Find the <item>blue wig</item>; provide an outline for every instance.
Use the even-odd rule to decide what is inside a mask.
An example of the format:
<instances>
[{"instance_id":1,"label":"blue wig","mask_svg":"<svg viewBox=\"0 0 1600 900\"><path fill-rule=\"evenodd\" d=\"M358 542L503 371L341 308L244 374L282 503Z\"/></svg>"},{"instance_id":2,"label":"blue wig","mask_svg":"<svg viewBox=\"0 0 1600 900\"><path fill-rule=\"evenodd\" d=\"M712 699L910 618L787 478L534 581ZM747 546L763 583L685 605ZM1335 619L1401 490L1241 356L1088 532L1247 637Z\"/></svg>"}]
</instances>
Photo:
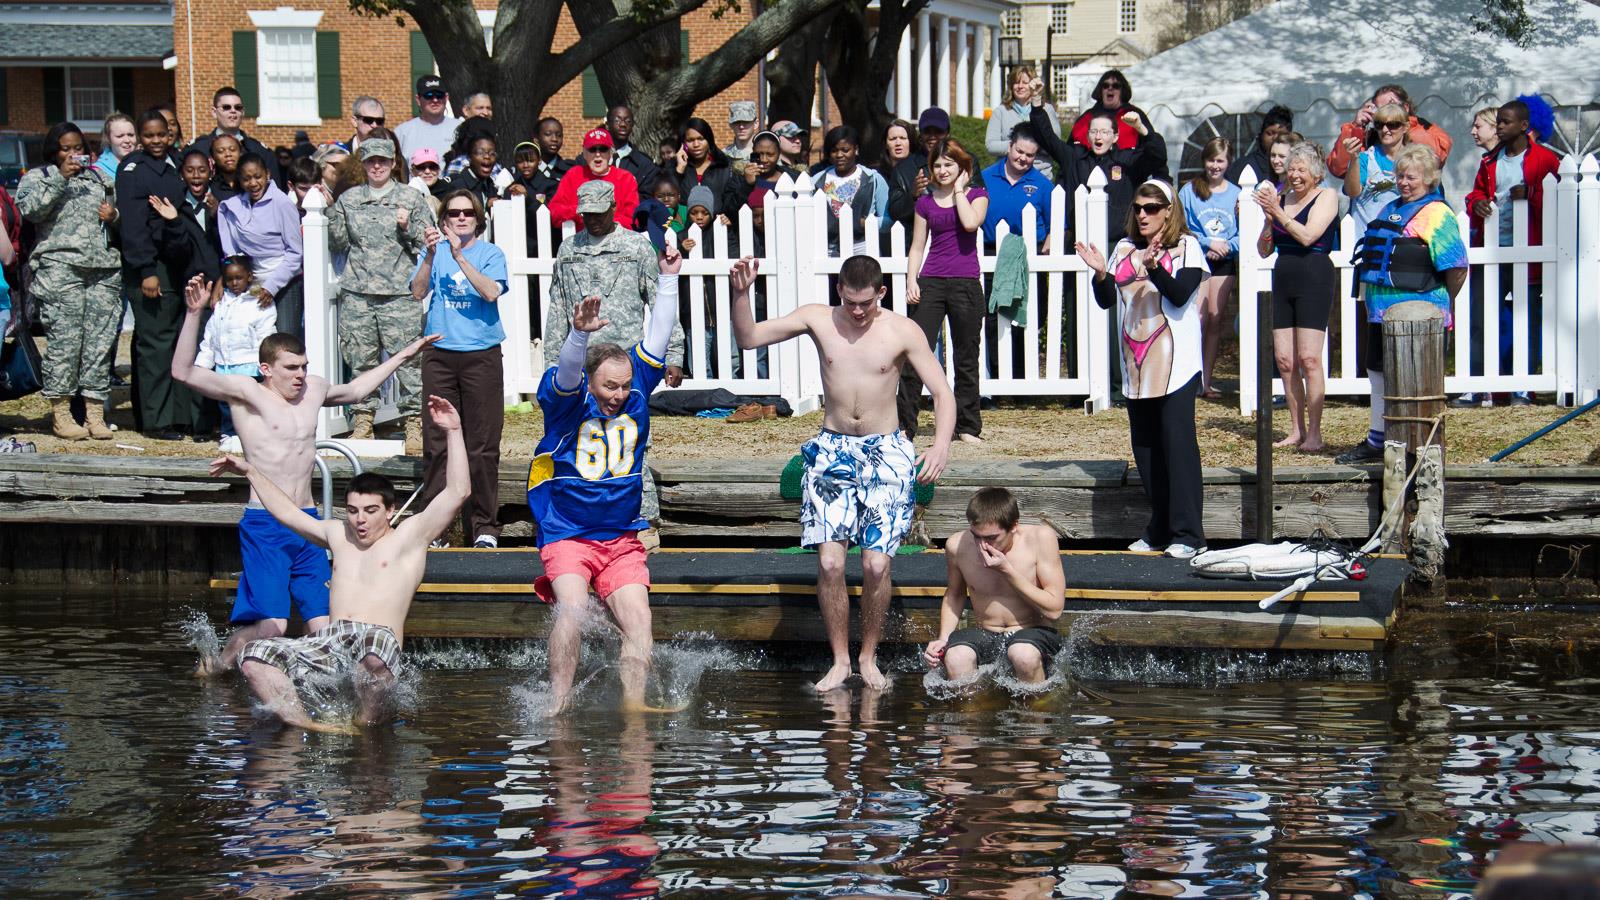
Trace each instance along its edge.
<instances>
[{"instance_id":1,"label":"blue wig","mask_svg":"<svg viewBox=\"0 0 1600 900\"><path fill-rule=\"evenodd\" d=\"M1554 133L1554 111L1550 104L1538 94L1531 93L1518 96L1516 100L1525 104L1528 108L1530 128L1534 131L1537 140L1543 142L1550 140Z\"/></svg>"}]
</instances>

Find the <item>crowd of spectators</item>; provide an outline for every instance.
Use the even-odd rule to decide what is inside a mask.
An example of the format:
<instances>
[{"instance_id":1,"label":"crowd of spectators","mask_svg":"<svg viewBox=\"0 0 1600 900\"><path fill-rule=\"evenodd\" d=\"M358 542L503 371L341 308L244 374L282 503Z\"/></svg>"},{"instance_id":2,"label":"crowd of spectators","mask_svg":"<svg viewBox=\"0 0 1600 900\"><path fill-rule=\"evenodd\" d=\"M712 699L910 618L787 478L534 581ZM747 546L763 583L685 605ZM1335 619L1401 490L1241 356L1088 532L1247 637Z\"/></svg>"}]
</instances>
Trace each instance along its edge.
<instances>
[{"instance_id":1,"label":"crowd of spectators","mask_svg":"<svg viewBox=\"0 0 1600 900\"><path fill-rule=\"evenodd\" d=\"M248 368L247 347L261 329L304 335L302 204L315 191L328 207L330 246L342 265L339 344L350 375L368 370L427 330L447 337L400 371L395 396L410 452L435 457L418 405L423 390L449 397L462 412L475 467L490 471L498 454L498 346L504 337L496 304L507 283L504 255L482 235L495 203L525 197L531 247L536 210L547 207L556 237L568 221L586 238L561 249L570 275L596 269L575 260L639 250L614 230L661 248L670 230L685 250L693 250L692 225L731 224L748 207L757 225L756 245L732 252L764 252L761 224L767 199L780 177L808 172L826 198L831 251L879 254L896 222L910 235L909 311L933 344L953 357L961 438L980 441L979 340L987 321L993 359L996 303L976 262L980 247L1002 261L989 285L1018 287L1026 246L1049 253L1052 186L1072 192L1099 170L1107 179L1109 244L1144 253L1136 199L1148 182L1169 180L1169 150L1119 70L1104 73L1087 108L1064 130L1032 69L1011 71L1007 100L989 116L983 148L997 160L982 169L952 135L951 117L937 106L884 128L879 159L864 159L862 135L847 125L828 130L814 155L808 130L787 119L760 125L754 102L733 102L725 125L692 115L655 148L634 146L634 111L619 103L569 148L565 123L546 116L504 162L491 97L473 93L453 116L451 100L437 75L416 80L416 116L392 126L382 100L364 95L351 104L349 138L316 146L302 132L291 147L269 148L243 131L244 103L236 89L224 86L210 98L214 127L186 144L170 107L109 115L95 143L70 122L52 126L44 141L45 164L27 173L14 198L0 196L8 236L3 259L10 300L0 307L4 327L43 329L42 380L54 435L67 440L111 440L106 414L121 322L132 316L132 427L150 438L204 441L230 437L224 412L191 393L167 371L185 308L180 289L195 274L215 286L207 357L219 370ZM1213 379L1242 238L1278 255L1272 278L1276 361L1286 383L1291 426L1283 444L1319 452L1323 349L1339 283L1330 256L1347 205L1359 245L1379 217L1452 209L1437 183L1452 144L1443 128L1418 116L1402 86L1383 85L1326 150L1295 134L1292 110L1272 106L1246 148L1218 137L1203 146L1200 175L1164 192L1174 230L1196 241L1185 266L1208 271L1192 298L1197 398L1219 398ZM1528 199L1531 238L1538 242L1543 178L1556 169L1556 156L1540 143L1539 103L1523 98L1477 113L1472 134L1484 157L1465 204L1475 241L1510 238L1511 200ZM1403 286L1376 256L1359 254L1362 296ZM915 434L920 385L909 375L901 408L902 427ZM1239 206L1258 203L1267 223L1260 235L1239 235ZM352 408L353 438L374 436L373 406L370 400ZM1537 359L1539 274L1534 266L1529 334ZM1411 292L1438 300L1460 286L1452 276ZM475 530L491 536L497 528L489 511L468 505ZM1370 334L1362 334L1363 367L1382 377ZM1367 332L1377 332L1383 309L1368 301L1360 317ZM1383 240L1428 243L1420 234L1385 228ZM1257 186L1247 197L1238 184L1246 165L1255 171ZM669 381L681 380L685 365L679 340ZM1067 247L1083 238L1065 208ZM1023 209L1036 207L1035 232L1023 234ZM606 223L595 213L598 182L604 185ZM1494 403L1488 396L1466 395L1457 403ZM846 217L853 246L839 247ZM566 324L545 322L546 337ZM1440 273L1455 264L1436 255Z\"/></svg>"}]
</instances>

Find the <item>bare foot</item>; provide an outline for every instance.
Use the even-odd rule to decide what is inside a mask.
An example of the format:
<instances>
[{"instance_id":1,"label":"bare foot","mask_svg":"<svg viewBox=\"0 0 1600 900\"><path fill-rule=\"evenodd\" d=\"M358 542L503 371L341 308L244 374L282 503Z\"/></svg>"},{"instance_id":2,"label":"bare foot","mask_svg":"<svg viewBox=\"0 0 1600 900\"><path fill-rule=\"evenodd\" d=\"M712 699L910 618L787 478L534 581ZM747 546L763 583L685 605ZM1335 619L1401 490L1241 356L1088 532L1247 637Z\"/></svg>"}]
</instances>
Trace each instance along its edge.
<instances>
[{"instance_id":1,"label":"bare foot","mask_svg":"<svg viewBox=\"0 0 1600 900\"><path fill-rule=\"evenodd\" d=\"M223 674L226 670L219 655L208 655L201 658L193 672L193 677L202 679L214 677Z\"/></svg>"},{"instance_id":2,"label":"bare foot","mask_svg":"<svg viewBox=\"0 0 1600 900\"><path fill-rule=\"evenodd\" d=\"M825 693L836 690L842 687L852 674L850 667L847 663L836 663L828 671L823 678L819 679L814 686L815 691L819 693Z\"/></svg>"},{"instance_id":3,"label":"bare foot","mask_svg":"<svg viewBox=\"0 0 1600 900\"><path fill-rule=\"evenodd\" d=\"M963 433L958 436L960 440L967 443L978 444L984 443L983 439L977 435L969 433Z\"/></svg>"},{"instance_id":4,"label":"bare foot","mask_svg":"<svg viewBox=\"0 0 1600 900\"><path fill-rule=\"evenodd\" d=\"M555 718L565 712L568 696L562 695L560 696L553 696L544 713L546 717Z\"/></svg>"},{"instance_id":5,"label":"bare foot","mask_svg":"<svg viewBox=\"0 0 1600 900\"><path fill-rule=\"evenodd\" d=\"M355 735L361 733L358 727L354 722L334 723L307 719L301 722L289 723L309 731L324 733Z\"/></svg>"},{"instance_id":6,"label":"bare foot","mask_svg":"<svg viewBox=\"0 0 1600 900\"><path fill-rule=\"evenodd\" d=\"M889 686L889 681L877 666L874 660L859 660L861 677L867 688L881 691Z\"/></svg>"},{"instance_id":7,"label":"bare foot","mask_svg":"<svg viewBox=\"0 0 1600 900\"><path fill-rule=\"evenodd\" d=\"M1325 449L1325 445L1320 441L1313 442L1308 440L1299 446L1299 450L1304 453L1317 453L1321 452Z\"/></svg>"},{"instance_id":8,"label":"bare foot","mask_svg":"<svg viewBox=\"0 0 1600 900\"><path fill-rule=\"evenodd\" d=\"M1273 443L1273 448L1280 448L1297 447L1303 439L1303 436L1296 434L1291 434L1283 439Z\"/></svg>"}]
</instances>

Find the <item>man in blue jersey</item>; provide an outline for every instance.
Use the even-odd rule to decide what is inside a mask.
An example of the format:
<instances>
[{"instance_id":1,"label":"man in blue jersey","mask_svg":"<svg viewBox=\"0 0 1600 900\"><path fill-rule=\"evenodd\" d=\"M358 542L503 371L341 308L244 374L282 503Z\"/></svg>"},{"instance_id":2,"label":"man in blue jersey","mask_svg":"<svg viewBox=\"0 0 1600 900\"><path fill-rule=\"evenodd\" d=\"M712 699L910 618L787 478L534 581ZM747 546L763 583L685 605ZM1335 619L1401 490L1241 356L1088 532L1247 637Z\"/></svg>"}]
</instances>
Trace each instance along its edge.
<instances>
[{"instance_id":1,"label":"man in blue jersey","mask_svg":"<svg viewBox=\"0 0 1600 900\"><path fill-rule=\"evenodd\" d=\"M643 455L649 439L649 396L666 375L664 356L677 318L680 256L670 245L659 262L657 301L640 342L627 349L611 342L589 347L588 336L606 326L599 296L584 297L573 311L572 327L560 350L557 364L546 371L537 391L546 429L530 469L527 497L536 522L544 574L534 585L540 598L557 606L548 641L553 713L561 711L567 700L581 651L581 625L590 590L600 597L623 633L620 667L625 710L657 711L643 702L652 644L647 553L636 534L650 526L641 515Z\"/></svg>"}]
</instances>

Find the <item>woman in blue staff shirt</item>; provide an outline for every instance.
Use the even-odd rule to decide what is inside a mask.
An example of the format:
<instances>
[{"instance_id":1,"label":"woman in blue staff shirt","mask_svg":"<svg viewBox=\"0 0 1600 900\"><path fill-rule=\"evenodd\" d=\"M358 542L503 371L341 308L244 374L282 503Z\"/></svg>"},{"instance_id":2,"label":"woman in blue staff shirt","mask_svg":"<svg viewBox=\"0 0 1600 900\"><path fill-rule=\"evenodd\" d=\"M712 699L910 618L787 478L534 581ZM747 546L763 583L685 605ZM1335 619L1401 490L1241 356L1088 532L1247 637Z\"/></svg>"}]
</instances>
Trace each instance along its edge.
<instances>
[{"instance_id":1,"label":"woman in blue staff shirt","mask_svg":"<svg viewBox=\"0 0 1600 900\"><path fill-rule=\"evenodd\" d=\"M473 494L463 509L466 537L479 547L498 547L498 472L504 409L501 343L506 339L497 302L509 288L506 255L492 243L479 239L487 225L484 209L471 190L454 190L442 197L439 228L427 227L424 236L426 247L410 285L415 298L429 301L426 332L443 336L428 352L422 366L423 394L447 398L461 413ZM424 428L424 504L443 487L446 435L429 420Z\"/></svg>"}]
</instances>

